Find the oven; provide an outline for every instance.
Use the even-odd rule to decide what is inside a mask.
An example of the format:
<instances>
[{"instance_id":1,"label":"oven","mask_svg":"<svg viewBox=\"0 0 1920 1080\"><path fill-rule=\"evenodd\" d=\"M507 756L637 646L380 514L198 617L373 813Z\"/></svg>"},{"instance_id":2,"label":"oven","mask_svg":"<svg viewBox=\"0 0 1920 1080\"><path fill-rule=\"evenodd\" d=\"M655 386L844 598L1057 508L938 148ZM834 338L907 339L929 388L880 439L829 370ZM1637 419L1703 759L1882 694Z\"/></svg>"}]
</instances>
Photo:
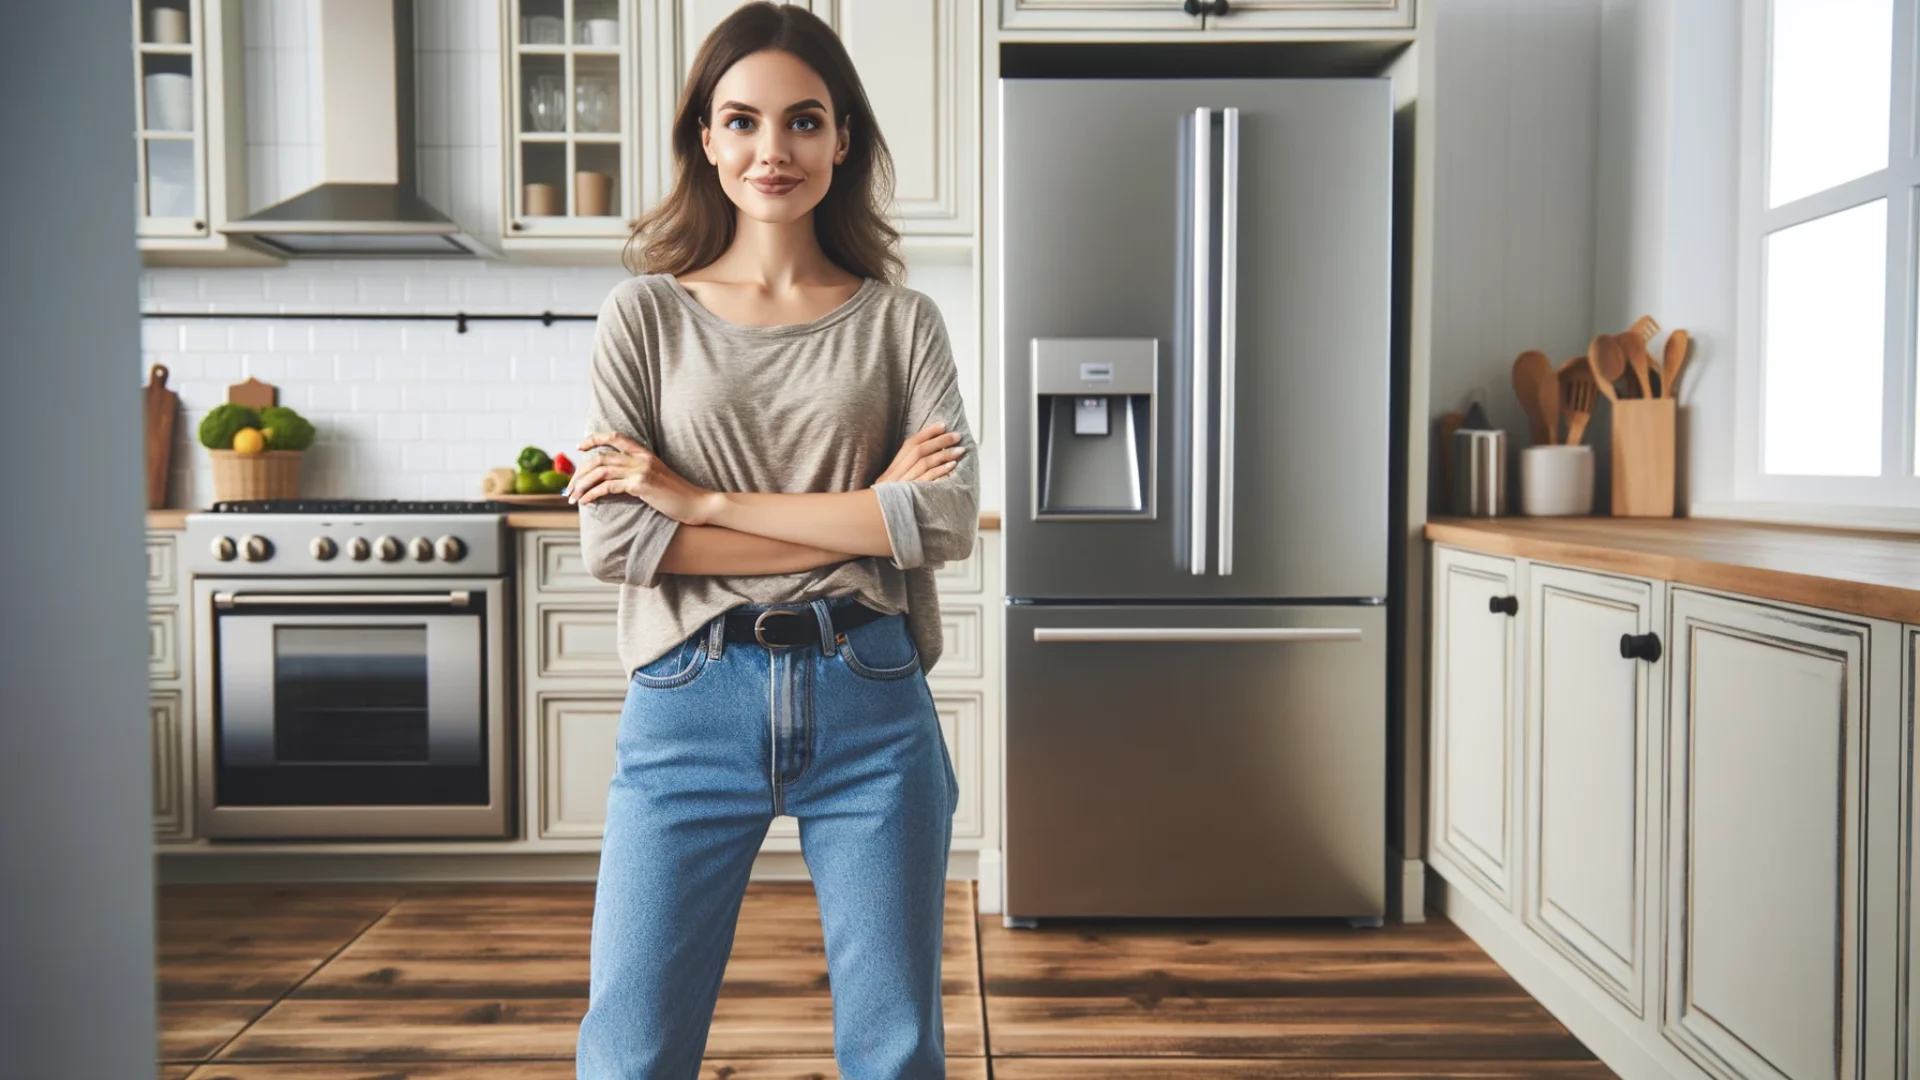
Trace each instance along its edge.
<instances>
[{"instance_id":1,"label":"oven","mask_svg":"<svg viewBox=\"0 0 1920 1080\"><path fill-rule=\"evenodd\" d=\"M395 576L355 577L196 576L193 588L197 648L196 725L197 833L208 838L499 838L511 835L507 588L505 577Z\"/></svg>"}]
</instances>

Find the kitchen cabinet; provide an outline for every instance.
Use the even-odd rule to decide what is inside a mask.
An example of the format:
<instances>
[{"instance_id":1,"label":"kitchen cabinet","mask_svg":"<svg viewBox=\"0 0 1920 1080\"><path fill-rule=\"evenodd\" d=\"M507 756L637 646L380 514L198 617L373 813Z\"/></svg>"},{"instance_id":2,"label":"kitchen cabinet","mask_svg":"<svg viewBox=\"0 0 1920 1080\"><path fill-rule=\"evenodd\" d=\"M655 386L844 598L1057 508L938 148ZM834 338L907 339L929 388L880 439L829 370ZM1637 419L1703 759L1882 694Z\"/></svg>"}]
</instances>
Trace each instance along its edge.
<instances>
[{"instance_id":1,"label":"kitchen cabinet","mask_svg":"<svg viewBox=\"0 0 1920 1080\"><path fill-rule=\"evenodd\" d=\"M1414 0L1230 0L1224 6L1213 0L1190 4L1185 0L1001 0L1001 27L1010 30L1148 31L1205 31L1209 32L1411 28L1414 24Z\"/></svg>"},{"instance_id":2,"label":"kitchen cabinet","mask_svg":"<svg viewBox=\"0 0 1920 1080\"><path fill-rule=\"evenodd\" d=\"M1549 563L1489 525L1485 552L1436 543L1432 560L1428 764L1431 809L1428 848L1444 912L1620 1075L1713 1080L1920 1080L1911 979L1920 972L1916 868L1908 853L1920 828L1916 797L1915 680L1920 667L1920 627L1625 573L1632 560L1596 544L1560 546ZM1503 599L1509 583L1518 583L1517 623L1526 647L1517 673L1503 666L1508 643L1472 615ZM1520 777L1519 838L1496 880L1490 872L1502 825L1494 797L1515 760ZM1517 740L1496 736L1501 692L1525 701Z\"/></svg>"},{"instance_id":3,"label":"kitchen cabinet","mask_svg":"<svg viewBox=\"0 0 1920 1080\"><path fill-rule=\"evenodd\" d=\"M1655 826L1659 755L1657 732L1665 670L1659 648L1664 584L1537 563L1528 565L1528 655L1526 679L1523 920L1530 929L1634 1017L1644 1012L1650 950L1647 929L1656 923L1649 884L1659 840Z\"/></svg>"},{"instance_id":4,"label":"kitchen cabinet","mask_svg":"<svg viewBox=\"0 0 1920 1080\"><path fill-rule=\"evenodd\" d=\"M1680 588L1672 591L1672 715L1669 754L1666 1003L1663 1032L1709 1071L1792 1080L1860 1074L1865 857L1864 834L1867 624Z\"/></svg>"},{"instance_id":5,"label":"kitchen cabinet","mask_svg":"<svg viewBox=\"0 0 1920 1080\"><path fill-rule=\"evenodd\" d=\"M136 240L146 263L200 265L276 265L280 260L220 231L225 224L247 214L244 64L240 0L133 0L131 7L134 69L133 130L135 145Z\"/></svg>"},{"instance_id":6,"label":"kitchen cabinet","mask_svg":"<svg viewBox=\"0 0 1920 1080\"><path fill-rule=\"evenodd\" d=\"M613 645L618 590L585 572L577 530L537 529L519 533L519 682L526 837L531 847L543 850L597 851L604 828L607 790L615 769L615 740L627 685ZM962 794L953 819L953 844L956 851L993 847L998 834L997 787L998 763L996 713L998 675L983 658L998 655L997 636L983 613L988 589L998 589L997 533L981 533L972 556L935 573L943 610L944 655L927 682ZM773 821L763 851L799 851L798 820L785 815Z\"/></svg>"},{"instance_id":7,"label":"kitchen cabinet","mask_svg":"<svg viewBox=\"0 0 1920 1080\"><path fill-rule=\"evenodd\" d=\"M860 76L893 160L895 175L894 224L906 235L964 235L973 232L973 182L977 116L973 7L962 0L813 0L804 4L839 34ZM742 0L680 0L680 87L707 33L738 6Z\"/></svg>"},{"instance_id":8,"label":"kitchen cabinet","mask_svg":"<svg viewBox=\"0 0 1920 1080\"><path fill-rule=\"evenodd\" d=\"M1433 768L1431 779L1432 844L1437 861L1446 860L1503 907L1511 908L1515 884L1512 869L1517 850L1520 748L1519 644L1522 640L1519 566L1515 560L1442 548L1436 553L1432 585L1432 608L1435 624L1431 678Z\"/></svg>"},{"instance_id":9,"label":"kitchen cabinet","mask_svg":"<svg viewBox=\"0 0 1920 1080\"><path fill-rule=\"evenodd\" d=\"M665 133L661 132L657 150L648 140L655 134L648 120L658 49L650 0L502 0L503 176L503 247L510 255L562 251L589 240L614 251L626 240L632 220L653 194L642 180L654 154L666 152Z\"/></svg>"},{"instance_id":10,"label":"kitchen cabinet","mask_svg":"<svg viewBox=\"0 0 1920 1080\"><path fill-rule=\"evenodd\" d=\"M148 607L149 671L149 707L146 722L151 754L154 836L160 842L191 840L191 725L186 721L191 667L182 651L191 638L185 631L178 546L179 532L150 529L145 538Z\"/></svg>"}]
</instances>

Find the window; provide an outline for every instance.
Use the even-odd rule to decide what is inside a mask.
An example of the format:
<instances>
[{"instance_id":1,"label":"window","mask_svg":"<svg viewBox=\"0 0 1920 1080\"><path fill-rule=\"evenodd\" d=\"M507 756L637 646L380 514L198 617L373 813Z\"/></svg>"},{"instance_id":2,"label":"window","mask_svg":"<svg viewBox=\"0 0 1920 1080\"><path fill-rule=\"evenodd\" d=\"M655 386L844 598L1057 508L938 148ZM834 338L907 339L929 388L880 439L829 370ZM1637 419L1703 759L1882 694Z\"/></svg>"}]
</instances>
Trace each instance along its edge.
<instances>
[{"instance_id":1,"label":"window","mask_svg":"<svg viewBox=\"0 0 1920 1080\"><path fill-rule=\"evenodd\" d=\"M1737 496L1744 501L1844 504L1867 507L1920 507L1920 379L1916 379L1916 311L1920 311L1920 109L1916 109L1916 11L1920 0L1748 0L1745 49L1740 250L1741 298Z\"/></svg>"}]
</instances>

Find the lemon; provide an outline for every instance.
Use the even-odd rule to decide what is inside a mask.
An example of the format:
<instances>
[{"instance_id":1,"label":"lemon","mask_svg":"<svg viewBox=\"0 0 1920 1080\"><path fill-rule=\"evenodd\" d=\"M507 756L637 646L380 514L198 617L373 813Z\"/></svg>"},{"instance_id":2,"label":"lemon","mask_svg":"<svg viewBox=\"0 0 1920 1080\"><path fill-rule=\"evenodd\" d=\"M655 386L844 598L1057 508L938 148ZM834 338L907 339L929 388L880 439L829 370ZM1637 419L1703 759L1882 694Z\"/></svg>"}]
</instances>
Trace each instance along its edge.
<instances>
[{"instance_id":1,"label":"lemon","mask_svg":"<svg viewBox=\"0 0 1920 1080\"><path fill-rule=\"evenodd\" d=\"M250 427L246 427L237 431L233 438L233 450L239 453L251 455L262 452L266 446L266 438L260 430Z\"/></svg>"}]
</instances>

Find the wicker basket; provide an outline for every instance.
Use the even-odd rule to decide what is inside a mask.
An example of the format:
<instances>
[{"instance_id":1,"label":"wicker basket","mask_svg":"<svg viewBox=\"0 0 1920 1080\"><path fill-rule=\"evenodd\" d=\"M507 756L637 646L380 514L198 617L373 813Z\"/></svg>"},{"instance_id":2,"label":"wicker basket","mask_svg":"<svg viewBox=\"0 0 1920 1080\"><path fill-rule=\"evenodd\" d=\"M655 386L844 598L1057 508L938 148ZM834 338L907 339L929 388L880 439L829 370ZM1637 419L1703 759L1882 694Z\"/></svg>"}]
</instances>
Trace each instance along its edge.
<instances>
[{"instance_id":1,"label":"wicker basket","mask_svg":"<svg viewBox=\"0 0 1920 1080\"><path fill-rule=\"evenodd\" d=\"M244 454L230 450L208 450L212 463L214 495L217 501L288 498L298 497L299 466L304 452L286 450Z\"/></svg>"}]
</instances>

